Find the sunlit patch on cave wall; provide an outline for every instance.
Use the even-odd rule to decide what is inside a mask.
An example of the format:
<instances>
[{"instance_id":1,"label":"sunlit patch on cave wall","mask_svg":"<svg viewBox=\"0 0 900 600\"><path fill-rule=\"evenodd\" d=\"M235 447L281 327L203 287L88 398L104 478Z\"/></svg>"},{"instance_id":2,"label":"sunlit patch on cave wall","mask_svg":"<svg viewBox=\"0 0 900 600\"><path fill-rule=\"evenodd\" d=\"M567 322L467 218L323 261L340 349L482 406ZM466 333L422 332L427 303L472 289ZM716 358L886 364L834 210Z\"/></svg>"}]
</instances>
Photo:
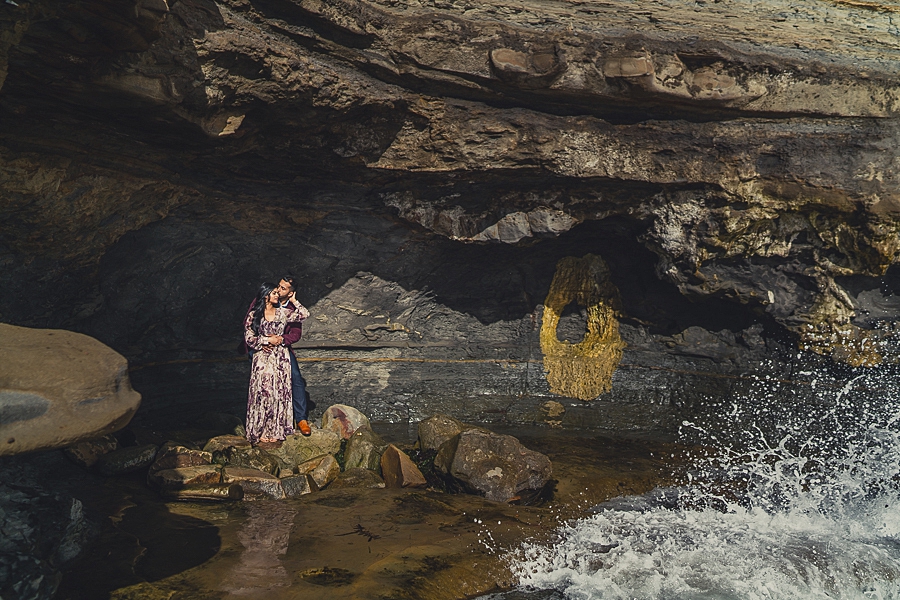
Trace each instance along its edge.
<instances>
[{"instance_id":1,"label":"sunlit patch on cave wall","mask_svg":"<svg viewBox=\"0 0 900 600\"><path fill-rule=\"evenodd\" d=\"M565 257L559 261L544 306L540 340L547 380L553 393L588 401L611 389L612 376L621 360L625 345L620 336L616 315L619 298L618 291L609 280L609 268L601 257L588 253L583 258ZM586 332L582 341L578 343L558 340L557 327L565 307L573 302L586 308L587 316Z\"/></svg>"}]
</instances>

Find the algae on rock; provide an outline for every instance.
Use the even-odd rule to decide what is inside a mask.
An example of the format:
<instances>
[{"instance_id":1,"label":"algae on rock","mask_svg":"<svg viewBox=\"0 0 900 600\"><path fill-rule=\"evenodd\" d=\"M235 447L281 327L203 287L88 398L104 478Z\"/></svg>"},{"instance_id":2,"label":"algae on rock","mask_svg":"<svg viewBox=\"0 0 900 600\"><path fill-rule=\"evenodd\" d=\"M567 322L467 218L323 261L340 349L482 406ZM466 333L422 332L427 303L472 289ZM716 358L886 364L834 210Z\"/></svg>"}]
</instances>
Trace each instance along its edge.
<instances>
[{"instance_id":1,"label":"algae on rock","mask_svg":"<svg viewBox=\"0 0 900 600\"><path fill-rule=\"evenodd\" d=\"M540 336L541 348L544 354L544 367L553 393L590 401L611 388L612 376L620 362L625 344L620 337L616 315L619 302L618 291L609 280L609 268L600 256L589 254L582 258L568 257L560 259L545 302ZM587 330L582 341L576 344L557 339L557 328L563 310L572 301L587 309Z\"/></svg>"}]
</instances>

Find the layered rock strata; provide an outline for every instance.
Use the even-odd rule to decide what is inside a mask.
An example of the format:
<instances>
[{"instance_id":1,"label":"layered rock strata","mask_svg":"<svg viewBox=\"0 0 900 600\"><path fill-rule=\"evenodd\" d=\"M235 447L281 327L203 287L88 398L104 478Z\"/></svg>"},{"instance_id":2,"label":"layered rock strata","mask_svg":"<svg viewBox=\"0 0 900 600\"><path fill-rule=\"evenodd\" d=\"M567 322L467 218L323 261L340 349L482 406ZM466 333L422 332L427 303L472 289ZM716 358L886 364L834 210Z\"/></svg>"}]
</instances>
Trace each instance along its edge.
<instances>
[{"instance_id":1,"label":"layered rock strata","mask_svg":"<svg viewBox=\"0 0 900 600\"><path fill-rule=\"evenodd\" d=\"M890 360L898 307L892 266L898 253L898 53L894 8L876 3L818 1L801 7L777 0L756 3L630 2L584 3L495 0L482 3L368 0L187 0L126 3L80 0L65 8L41 0L3 5L0 42L0 184L5 202L0 226L1 318L20 324L75 328L90 333L142 364L135 378L159 412L224 396L239 406L245 365L225 358L239 337L239 324L258 281L292 271L304 275L300 299L314 310L301 351L313 393L331 402L351 402L382 420L401 421L459 406L456 415L471 420L537 420L547 398L596 397L628 404L627 422L679 421L670 408L733 393L743 373L777 356L772 373L791 379L798 346L856 367ZM597 301L556 307L549 295L558 264L592 254L610 268L590 285L619 292L604 322L618 329L623 354L568 373L570 388L554 383L547 361L592 338ZM557 317L555 354L548 351L541 328ZM600 354L613 356L618 343L610 333ZM570 424L599 418L569 409ZM59 307L57 291L73 300Z\"/></svg>"}]
</instances>

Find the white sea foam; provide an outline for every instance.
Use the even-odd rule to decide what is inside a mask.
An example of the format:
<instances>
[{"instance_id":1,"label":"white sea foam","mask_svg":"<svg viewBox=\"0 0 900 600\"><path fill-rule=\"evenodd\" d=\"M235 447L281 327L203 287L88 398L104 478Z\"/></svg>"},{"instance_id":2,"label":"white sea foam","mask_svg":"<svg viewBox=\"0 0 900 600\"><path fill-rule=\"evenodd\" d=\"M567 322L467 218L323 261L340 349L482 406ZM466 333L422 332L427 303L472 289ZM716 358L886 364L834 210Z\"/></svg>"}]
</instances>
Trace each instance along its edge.
<instances>
[{"instance_id":1,"label":"white sea foam","mask_svg":"<svg viewBox=\"0 0 900 600\"><path fill-rule=\"evenodd\" d=\"M896 402L893 375L873 372L836 386L818 386L816 396L794 404L770 402L778 391L770 381L753 388L752 397L739 399L727 410L719 411L720 423L685 422L685 433L717 449L712 458L698 458L691 485L613 501L598 507L592 516L562 528L554 544L526 544L511 556L524 590L555 590L570 599L795 599L799 598L900 599L900 403Z\"/></svg>"}]
</instances>

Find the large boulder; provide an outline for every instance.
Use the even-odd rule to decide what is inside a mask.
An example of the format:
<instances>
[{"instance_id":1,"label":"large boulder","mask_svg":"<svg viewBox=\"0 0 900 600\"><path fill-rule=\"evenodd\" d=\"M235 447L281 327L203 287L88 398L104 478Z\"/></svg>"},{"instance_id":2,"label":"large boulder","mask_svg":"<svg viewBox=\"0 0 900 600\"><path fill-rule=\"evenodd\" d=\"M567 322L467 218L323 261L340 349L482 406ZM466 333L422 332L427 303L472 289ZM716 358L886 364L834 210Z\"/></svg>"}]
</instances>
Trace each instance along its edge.
<instances>
[{"instance_id":1,"label":"large boulder","mask_svg":"<svg viewBox=\"0 0 900 600\"><path fill-rule=\"evenodd\" d=\"M288 436L279 448L267 451L270 455L275 456L281 463L282 469L288 471L292 470L302 463L319 456L329 454L335 454L340 451L341 441L340 436L334 432L317 429L313 429L310 436L294 435Z\"/></svg>"},{"instance_id":2,"label":"large boulder","mask_svg":"<svg viewBox=\"0 0 900 600\"><path fill-rule=\"evenodd\" d=\"M95 339L85 335L63 330L25 328L0 323L0 455L10 455L35 450L66 447L82 440L100 437L124 427L130 420L140 404L140 395L131 388L125 358Z\"/></svg>"},{"instance_id":3,"label":"large boulder","mask_svg":"<svg viewBox=\"0 0 900 600\"><path fill-rule=\"evenodd\" d=\"M168 500L196 501L200 500L207 501L224 501L241 500L244 496L243 488L237 483L229 484L196 484L182 488L172 489L161 489L160 492L163 497Z\"/></svg>"},{"instance_id":4,"label":"large boulder","mask_svg":"<svg viewBox=\"0 0 900 600\"><path fill-rule=\"evenodd\" d=\"M382 474L386 487L424 487L428 484L420 470L408 455L392 444L387 447L382 455L380 461Z\"/></svg>"},{"instance_id":5,"label":"large boulder","mask_svg":"<svg viewBox=\"0 0 900 600\"><path fill-rule=\"evenodd\" d=\"M386 449L388 444L367 426L359 429L348 439L345 451L345 469L356 468L363 468L375 471L380 471L380 462L381 456Z\"/></svg>"},{"instance_id":6,"label":"large boulder","mask_svg":"<svg viewBox=\"0 0 900 600\"><path fill-rule=\"evenodd\" d=\"M322 429L336 433L343 439L349 439L360 427L370 427L369 419L361 412L353 407L341 404L335 404L326 409L322 417Z\"/></svg>"},{"instance_id":7,"label":"large boulder","mask_svg":"<svg viewBox=\"0 0 900 600\"><path fill-rule=\"evenodd\" d=\"M547 456L527 449L514 437L474 428L462 432L442 445L435 459L435 467L444 474L454 478L470 491L481 494L493 501L507 501L522 490L542 488L549 480L552 473L551 462Z\"/></svg>"},{"instance_id":8,"label":"large boulder","mask_svg":"<svg viewBox=\"0 0 900 600\"><path fill-rule=\"evenodd\" d=\"M440 448L443 443L459 434L461 432L472 427L450 416L441 414L437 414L418 423L418 441L420 449L425 450L436 450Z\"/></svg>"}]
</instances>

